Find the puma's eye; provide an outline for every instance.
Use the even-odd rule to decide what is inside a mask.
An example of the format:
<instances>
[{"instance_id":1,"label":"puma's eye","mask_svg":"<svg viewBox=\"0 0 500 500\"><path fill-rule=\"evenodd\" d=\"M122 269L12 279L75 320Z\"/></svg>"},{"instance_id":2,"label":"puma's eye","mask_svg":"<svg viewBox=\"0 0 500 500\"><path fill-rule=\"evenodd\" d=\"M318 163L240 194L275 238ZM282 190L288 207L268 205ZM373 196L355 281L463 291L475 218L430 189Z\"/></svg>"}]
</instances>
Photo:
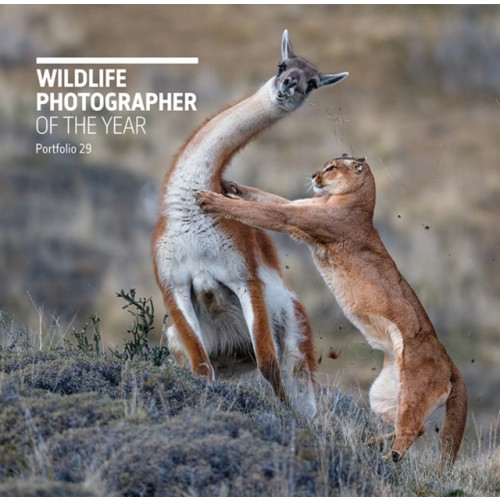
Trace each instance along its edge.
<instances>
[{"instance_id":1,"label":"puma's eye","mask_svg":"<svg viewBox=\"0 0 500 500\"><path fill-rule=\"evenodd\" d=\"M287 68L286 64L282 62L278 64L278 76L282 74Z\"/></svg>"},{"instance_id":2,"label":"puma's eye","mask_svg":"<svg viewBox=\"0 0 500 500\"><path fill-rule=\"evenodd\" d=\"M325 172L328 172L334 169L334 165L331 165L325 169Z\"/></svg>"},{"instance_id":3,"label":"puma's eye","mask_svg":"<svg viewBox=\"0 0 500 500\"><path fill-rule=\"evenodd\" d=\"M354 166L354 167L358 173L361 173L363 171L364 167L364 165L359 163L356 163Z\"/></svg>"},{"instance_id":4,"label":"puma's eye","mask_svg":"<svg viewBox=\"0 0 500 500\"><path fill-rule=\"evenodd\" d=\"M313 90L318 88L318 84L316 80L314 79L312 79L308 81L307 92L311 92Z\"/></svg>"}]
</instances>

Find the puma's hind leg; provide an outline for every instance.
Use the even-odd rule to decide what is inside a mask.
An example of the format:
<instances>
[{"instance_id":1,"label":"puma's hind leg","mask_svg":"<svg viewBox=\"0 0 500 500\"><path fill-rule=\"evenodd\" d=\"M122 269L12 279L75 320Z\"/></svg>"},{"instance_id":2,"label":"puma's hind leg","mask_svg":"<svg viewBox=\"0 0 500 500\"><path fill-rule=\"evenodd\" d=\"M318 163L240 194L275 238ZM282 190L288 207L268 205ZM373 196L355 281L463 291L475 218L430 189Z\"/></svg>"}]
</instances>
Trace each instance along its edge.
<instances>
[{"instance_id":1,"label":"puma's hind leg","mask_svg":"<svg viewBox=\"0 0 500 500\"><path fill-rule=\"evenodd\" d=\"M373 412L380 416L383 420L391 425L395 428L396 426L398 404L399 386L399 379L396 366L392 358L388 356L385 356L382 370L371 386L369 394L370 406ZM392 432L371 438L366 443L370 445L377 444L383 445L387 441L394 439L396 432Z\"/></svg>"},{"instance_id":2,"label":"puma's hind leg","mask_svg":"<svg viewBox=\"0 0 500 500\"><path fill-rule=\"evenodd\" d=\"M442 379L444 370L442 366L433 363L425 367L419 366L419 382L402 374L398 403L398 409L396 425L396 439L389 453L390 457L396 462L402 459L410 446L414 443L416 439L425 433L425 420L431 411L445 402L452 386L449 382ZM405 372L412 375L416 372L409 367Z\"/></svg>"}]
</instances>

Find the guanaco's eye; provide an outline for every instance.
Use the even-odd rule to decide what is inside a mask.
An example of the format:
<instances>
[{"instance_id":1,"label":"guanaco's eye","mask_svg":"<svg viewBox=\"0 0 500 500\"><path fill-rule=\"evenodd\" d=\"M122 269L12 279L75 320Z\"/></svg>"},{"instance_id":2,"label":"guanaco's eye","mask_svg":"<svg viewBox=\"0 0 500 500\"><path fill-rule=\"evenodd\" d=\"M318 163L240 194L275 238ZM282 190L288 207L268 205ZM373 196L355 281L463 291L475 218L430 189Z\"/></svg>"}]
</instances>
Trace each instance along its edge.
<instances>
[{"instance_id":1,"label":"guanaco's eye","mask_svg":"<svg viewBox=\"0 0 500 500\"><path fill-rule=\"evenodd\" d=\"M282 62L278 64L278 76L282 74L287 68L286 64Z\"/></svg>"},{"instance_id":2,"label":"guanaco's eye","mask_svg":"<svg viewBox=\"0 0 500 500\"><path fill-rule=\"evenodd\" d=\"M311 79L308 81L307 92L311 92L313 90L318 88L318 84L316 80L315 79Z\"/></svg>"}]
</instances>

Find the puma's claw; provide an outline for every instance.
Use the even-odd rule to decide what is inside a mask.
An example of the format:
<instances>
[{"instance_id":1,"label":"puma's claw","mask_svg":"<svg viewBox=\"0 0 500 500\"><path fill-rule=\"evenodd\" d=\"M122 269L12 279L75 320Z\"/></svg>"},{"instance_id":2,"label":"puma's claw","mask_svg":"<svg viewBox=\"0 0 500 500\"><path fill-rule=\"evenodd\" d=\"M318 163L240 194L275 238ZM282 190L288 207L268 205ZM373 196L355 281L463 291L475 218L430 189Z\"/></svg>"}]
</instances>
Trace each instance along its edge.
<instances>
[{"instance_id":1,"label":"puma's claw","mask_svg":"<svg viewBox=\"0 0 500 500\"><path fill-rule=\"evenodd\" d=\"M222 180L222 187L225 195L229 197L239 197L242 193L242 192L239 186L236 182L232 181Z\"/></svg>"}]
</instances>

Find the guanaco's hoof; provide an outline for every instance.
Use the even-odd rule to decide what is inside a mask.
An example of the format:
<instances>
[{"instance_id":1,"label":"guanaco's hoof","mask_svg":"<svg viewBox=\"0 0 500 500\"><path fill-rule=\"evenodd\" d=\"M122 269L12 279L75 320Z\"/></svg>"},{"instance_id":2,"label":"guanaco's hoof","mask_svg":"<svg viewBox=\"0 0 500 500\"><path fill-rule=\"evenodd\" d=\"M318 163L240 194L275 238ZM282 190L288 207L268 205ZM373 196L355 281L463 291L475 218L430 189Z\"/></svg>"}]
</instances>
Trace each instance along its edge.
<instances>
[{"instance_id":1,"label":"guanaco's hoof","mask_svg":"<svg viewBox=\"0 0 500 500\"><path fill-rule=\"evenodd\" d=\"M401 454L397 451L392 451L391 453L391 457L394 462L399 462L401 459Z\"/></svg>"}]
</instances>

